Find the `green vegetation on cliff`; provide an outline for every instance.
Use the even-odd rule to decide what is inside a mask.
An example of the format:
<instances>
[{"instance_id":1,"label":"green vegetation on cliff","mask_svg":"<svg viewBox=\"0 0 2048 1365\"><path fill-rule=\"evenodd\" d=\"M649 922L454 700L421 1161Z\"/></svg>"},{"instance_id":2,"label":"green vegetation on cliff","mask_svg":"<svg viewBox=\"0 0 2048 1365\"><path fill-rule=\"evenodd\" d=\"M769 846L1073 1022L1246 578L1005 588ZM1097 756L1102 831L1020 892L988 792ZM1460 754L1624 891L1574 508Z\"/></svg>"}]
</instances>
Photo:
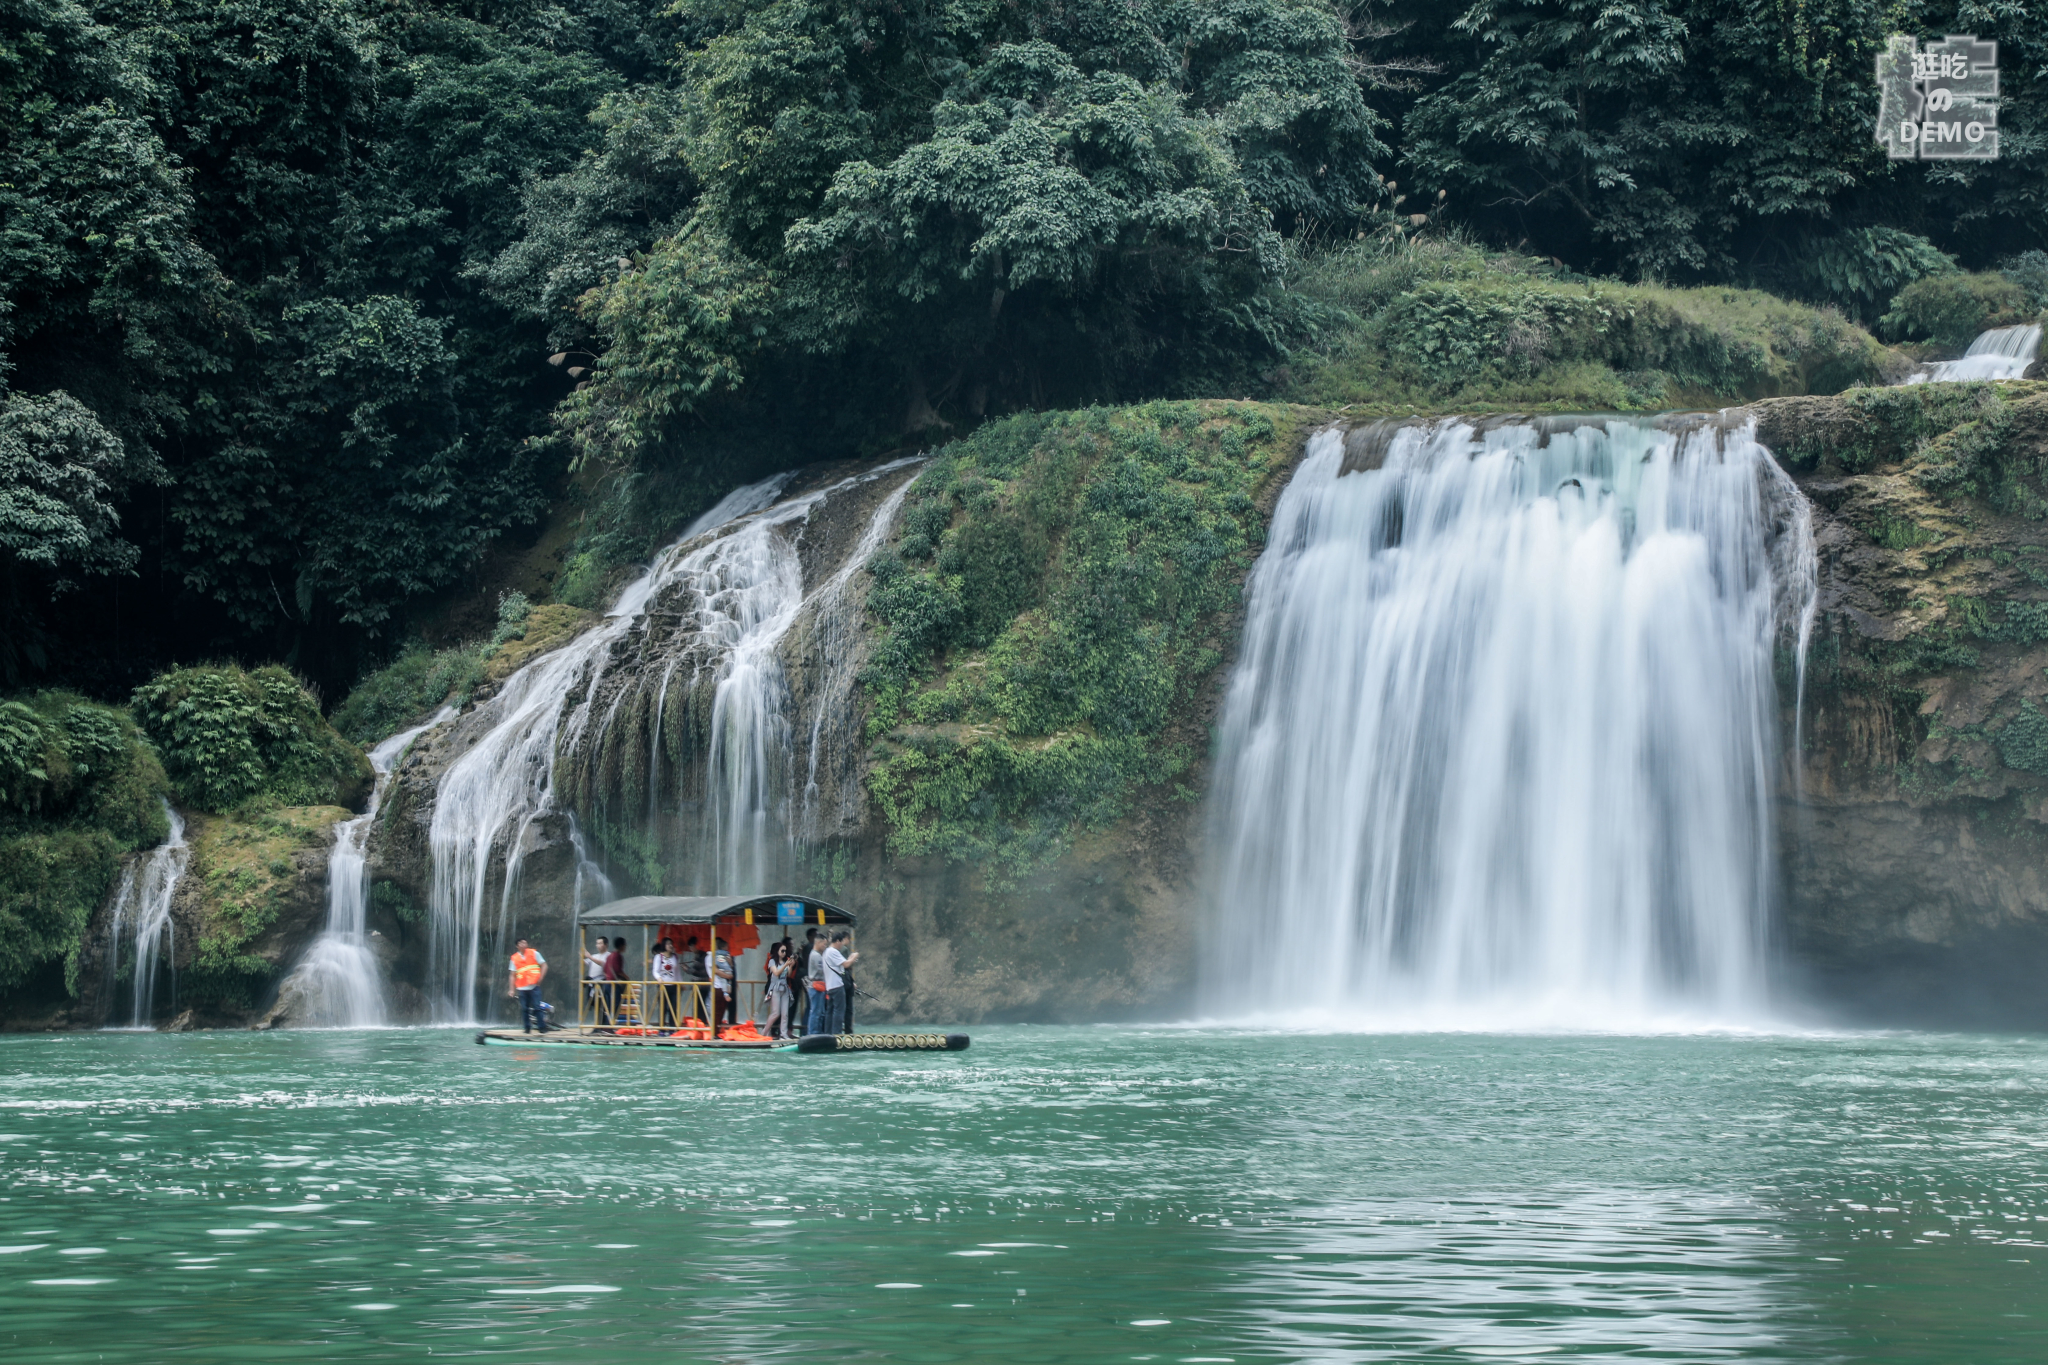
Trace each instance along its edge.
<instances>
[{"instance_id":1,"label":"green vegetation on cliff","mask_svg":"<svg viewBox=\"0 0 2048 1365\"><path fill-rule=\"evenodd\" d=\"M879 757L867 785L887 820L894 853L977 860L993 885L1013 882L1056 858L1079 832L1117 820L1140 787L1169 783L1198 759L1207 736L1189 721L1188 704L1230 647L1240 583L1263 537L1257 495L1300 438L1300 417L1286 409L1229 403L1159 403L1136 408L1011 418L938 452L907 498L896 545L873 562L869 608L882 630L865 678L874 709L867 729Z\"/></svg>"},{"instance_id":2,"label":"green vegetation on cliff","mask_svg":"<svg viewBox=\"0 0 2048 1365\"><path fill-rule=\"evenodd\" d=\"M1874 771L1888 772L1910 794L1991 800L2015 791L2033 792L2048 773L2048 671L2048 388L2048 383L1931 384L1850 392L1834 399L1792 398L1762 405L1758 433L1800 477L1822 525L1821 549L1840 597L1829 603L1808 671L1808 689L1823 728L1847 725L1853 734L1825 746Z\"/></svg>"},{"instance_id":3,"label":"green vegetation on cliff","mask_svg":"<svg viewBox=\"0 0 2048 1365\"><path fill-rule=\"evenodd\" d=\"M296 895L304 896L307 870L302 860L322 857L335 823L349 814L340 807L316 805L271 809L242 818L234 816L201 817L193 824L188 875L198 881L200 910L197 939L180 972L180 1002L216 1011L245 1011L252 1008L282 964L253 950Z\"/></svg>"},{"instance_id":4,"label":"green vegetation on cliff","mask_svg":"<svg viewBox=\"0 0 2048 1365\"><path fill-rule=\"evenodd\" d=\"M316 701L290 672L274 664L250 672L229 663L174 670L137 689L132 702L137 724L155 745L181 805L208 811L291 805L356 805L367 795L373 775L365 755L323 719Z\"/></svg>"},{"instance_id":5,"label":"green vegetation on cliff","mask_svg":"<svg viewBox=\"0 0 2048 1365\"><path fill-rule=\"evenodd\" d=\"M1834 308L1815 308L1751 290L1630 284L1575 275L1546 260L1489 252L1450 237L1416 239L1385 233L1311 254L1297 265L1291 285L1329 305L1317 344L1300 346L1277 380L1283 395L1297 402L1377 413L1413 411L1651 411L1690 406L1718 406L1784 393L1830 393L1858 384L1876 384L1907 365Z\"/></svg>"},{"instance_id":6,"label":"green vegetation on cliff","mask_svg":"<svg viewBox=\"0 0 2048 1365\"><path fill-rule=\"evenodd\" d=\"M105 898L124 853L160 843L168 832L162 804L169 788L156 756L124 712L64 693L48 692L0 702L0 992L12 989L45 963L65 961L67 987L74 986L77 954L88 919Z\"/></svg>"}]
</instances>

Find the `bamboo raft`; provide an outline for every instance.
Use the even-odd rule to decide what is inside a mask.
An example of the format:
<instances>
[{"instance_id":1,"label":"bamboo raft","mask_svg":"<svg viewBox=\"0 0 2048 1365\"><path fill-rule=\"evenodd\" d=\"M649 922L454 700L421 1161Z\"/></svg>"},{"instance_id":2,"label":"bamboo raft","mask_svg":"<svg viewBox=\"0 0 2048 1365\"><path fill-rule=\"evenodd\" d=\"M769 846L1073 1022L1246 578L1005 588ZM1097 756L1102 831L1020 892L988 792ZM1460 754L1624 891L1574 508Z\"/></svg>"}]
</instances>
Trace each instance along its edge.
<instances>
[{"instance_id":1,"label":"bamboo raft","mask_svg":"<svg viewBox=\"0 0 2048 1365\"><path fill-rule=\"evenodd\" d=\"M564 1030L536 1034L513 1028L479 1030L476 1036L477 1044L531 1048L563 1047L656 1048L691 1051L837 1053L892 1051L963 1051L971 1042L967 1034L915 1033L812 1034L796 1040L729 1040L679 1037L662 1034L632 1035Z\"/></svg>"},{"instance_id":2,"label":"bamboo raft","mask_svg":"<svg viewBox=\"0 0 2048 1365\"><path fill-rule=\"evenodd\" d=\"M970 1037L959 1033L820 1033L793 1039L762 1037L745 1026L743 1037L718 1037L698 1013L716 983L700 978L688 980L577 981L578 1001L575 1022L534 1034L517 1027L485 1028L474 1036L479 1045L530 1048L646 1048L694 1052L767 1052L832 1053L966 1050ZM575 919L579 938L588 930L639 929L643 963L656 937L687 944L697 933L708 937L707 961L724 946L735 961L744 951L763 947L760 928L773 925L787 937L802 926L852 926L856 918L844 909L809 896L765 895L749 897L631 897L584 910ZM765 978L732 979L735 1005L758 1005ZM756 1009L743 1011L750 1020Z\"/></svg>"}]
</instances>

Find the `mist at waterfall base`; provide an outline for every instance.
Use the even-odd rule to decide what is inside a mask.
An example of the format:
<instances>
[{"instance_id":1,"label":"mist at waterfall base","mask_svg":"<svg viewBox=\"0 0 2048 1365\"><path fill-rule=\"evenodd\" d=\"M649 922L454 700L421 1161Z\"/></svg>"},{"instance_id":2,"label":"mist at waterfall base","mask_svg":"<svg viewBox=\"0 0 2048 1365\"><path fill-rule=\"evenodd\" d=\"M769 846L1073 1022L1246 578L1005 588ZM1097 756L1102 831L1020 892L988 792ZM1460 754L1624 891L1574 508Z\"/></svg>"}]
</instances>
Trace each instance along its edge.
<instances>
[{"instance_id":1,"label":"mist at waterfall base","mask_svg":"<svg viewBox=\"0 0 2048 1365\"><path fill-rule=\"evenodd\" d=\"M1766 1022L1779 712L1773 649L1801 658L1816 586L1806 504L1750 431L1706 420L1439 423L1316 437L1276 507L1267 548L1247 583L1246 628L1219 724L1209 846L1214 910L1197 1013L1321 1027L1650 1030L1754 1026Z\"/></svg>"},{"instance_id":2,"label":"mist at waterfall base","mask_svg":"<svg viewBox=\"0 0 2048 1365\"><path fill-rule=\"evenodd\" d=\"M1929 1365L2040 1360L2048 1350L2048 1043L2037 1037L1278 1035L1238 1029L978 1027L970 1053L735 1058L479 1048L454 1029L0 1036L0 1333L10 1365L189 1361L652 1360L683 1362L854 1359L995 1365L1132 1360L1381 1363L1502 1359Z\"/></svg>"}]
</instances>

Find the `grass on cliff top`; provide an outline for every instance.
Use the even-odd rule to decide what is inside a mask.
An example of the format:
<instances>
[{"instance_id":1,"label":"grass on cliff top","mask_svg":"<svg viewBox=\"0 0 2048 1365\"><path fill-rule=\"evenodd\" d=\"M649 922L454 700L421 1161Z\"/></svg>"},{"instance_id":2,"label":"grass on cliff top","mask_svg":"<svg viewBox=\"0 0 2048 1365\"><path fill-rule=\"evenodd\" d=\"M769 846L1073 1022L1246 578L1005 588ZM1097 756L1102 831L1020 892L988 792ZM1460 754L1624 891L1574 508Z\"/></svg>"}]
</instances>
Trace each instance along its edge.
<instances>
[{"instance_id":1,"label":"grass on cliff top","mask_svg":"<svg viewBox=\"0 0 2048 1365\"><path fill-rule=\"evenodd\" d=\"M1371 239L1305 254L1298 262L1291 287L1328 305L1336 318L1315 346L1298 351L1276 379L1277 396L1300 404L1355 408L1366 415L1397 415L1411 410L1459 412L1649 411L1726 405L1774 395L1836 392L1855 385L1882 383L1908 362L1833 309L1810 307L1755 290L1629 284L1570 275L1543 259L1488 252L1455 239Z\"/></svg>"},{"instance_id":2,"label":"grass on cliff top","mask_svg":"<svg viewBox=\"0 0 2048 1365\"><path fill-rule=\"evenodd\" d=\"M1312 414L1269 405L1189 402L1025 416L995 422L937 452L906 498L895 543L873 561L869 609L881 628L863 681L874 704L867 733L880 758L867 783L888 824L893 853L977 860L992 887L1009 886L1057 858L1079 833L1120 819L1140 788L1169 783L1193 763L1204 737L1172 723L1221 660L1234 629L1241 582L1264 537L1256 498L1297 445Z\"/></svg>"},{"instance_id":3,"label":"grass on cliff top","mask_svg":"<svg viewBox=\"0 0 2048 1365\"><path fill-rule=\"evenodd\" d=\"M338 805L275 808L248 819L221 817L198 819L191 835L192 852L188 875L197 878L202 919L193 955L179 976L179 1002L229 1010L249 1010L279 966L249 949L274 924L299 875L293 855L326 844L333 825L351 814Z\"/></svg>"}]
</instances>

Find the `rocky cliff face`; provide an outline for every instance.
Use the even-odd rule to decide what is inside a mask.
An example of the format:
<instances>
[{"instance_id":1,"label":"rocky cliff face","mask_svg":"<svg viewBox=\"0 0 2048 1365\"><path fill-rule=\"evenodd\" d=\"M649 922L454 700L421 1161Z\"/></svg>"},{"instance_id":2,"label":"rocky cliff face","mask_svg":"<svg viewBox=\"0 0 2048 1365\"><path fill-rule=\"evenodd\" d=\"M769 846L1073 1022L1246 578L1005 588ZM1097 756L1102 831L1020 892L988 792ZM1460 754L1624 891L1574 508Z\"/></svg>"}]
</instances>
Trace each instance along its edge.
<instances>
[{"instance_id":1,"label":"rocky cliff face","mask_svg":"<svg viewBox=\"0 0 2048 1365\"><path fill-rule=\"evenodd\" d=\"M2048 527L2041 475L2048 469L2048 384L2021 383L1858 391L1840 397L1784 399L1757 405L1760 431L1812 502L1821 585L1796 774L1788 771L1782 807L1787 946L1792 970L1813 990L1869 1019L1961 1025L2048 1024L2048 881L2042 874L2048 821Z\"/></svg>"}]
</instances>

